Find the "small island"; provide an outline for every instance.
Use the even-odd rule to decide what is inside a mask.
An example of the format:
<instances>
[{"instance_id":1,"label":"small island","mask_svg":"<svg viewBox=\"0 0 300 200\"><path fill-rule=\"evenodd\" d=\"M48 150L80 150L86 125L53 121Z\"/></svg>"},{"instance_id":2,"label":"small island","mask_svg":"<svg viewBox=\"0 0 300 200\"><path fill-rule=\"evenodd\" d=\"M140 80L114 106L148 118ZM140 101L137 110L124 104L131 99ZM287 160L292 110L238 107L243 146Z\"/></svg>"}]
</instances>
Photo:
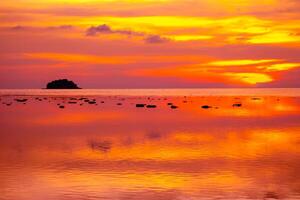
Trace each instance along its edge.
<instances>
[{"instance_id":1,"label":"small island","mask_svg":"<svg viewBox=\"0 0 300 200\"><path fill-rule=\"evenodd\" d=\"M46 89L82 89L80 88L72 81L67 80L69 79L58 79L60 80L55 80L48 83Z\"/></svg>"}]
</instances>

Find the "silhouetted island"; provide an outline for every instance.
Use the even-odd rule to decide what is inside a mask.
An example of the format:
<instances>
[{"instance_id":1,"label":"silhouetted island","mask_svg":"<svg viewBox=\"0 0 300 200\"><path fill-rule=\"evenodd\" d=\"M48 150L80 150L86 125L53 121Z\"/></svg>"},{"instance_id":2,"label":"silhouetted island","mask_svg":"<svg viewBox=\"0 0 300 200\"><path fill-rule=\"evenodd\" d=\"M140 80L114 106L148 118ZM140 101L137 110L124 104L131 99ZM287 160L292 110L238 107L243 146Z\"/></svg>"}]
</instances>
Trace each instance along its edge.
<instances>
[{"instance_id":1,"label":"silhouetted island","mask_svg":"<svg viewBox=\"0 0 300 200\"><path fill-rule=\"evenodd\" d=\"M70 81L66 79L58 79L60 80L55 80L51 82L48 83L46 89L82 89L80 88L72 81Z\"/></svg>"}]
</instances>

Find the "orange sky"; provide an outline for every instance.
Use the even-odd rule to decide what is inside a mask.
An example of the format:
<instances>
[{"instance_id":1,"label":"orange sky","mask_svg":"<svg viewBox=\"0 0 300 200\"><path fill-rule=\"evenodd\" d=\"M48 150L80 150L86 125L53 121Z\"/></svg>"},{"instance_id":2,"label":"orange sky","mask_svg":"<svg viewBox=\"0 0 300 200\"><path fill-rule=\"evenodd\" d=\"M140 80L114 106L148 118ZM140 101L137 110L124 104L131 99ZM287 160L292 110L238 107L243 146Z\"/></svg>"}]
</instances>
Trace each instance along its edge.
<instances>
[{"instance_id":1,"label":"orange sky","mask_svg":"<svg viewBox=\"0 0 300 200\"><path fill-rule=\"evenodd\" d=\"M296 0L160 0L48 0L39 1L32 0L1 0L0 15L0 88L41 88L50 80L60 78L71 78L84 88L142 88L179 87L299 87L300 63L300 2Z\"/></svg>"}]
</instances>

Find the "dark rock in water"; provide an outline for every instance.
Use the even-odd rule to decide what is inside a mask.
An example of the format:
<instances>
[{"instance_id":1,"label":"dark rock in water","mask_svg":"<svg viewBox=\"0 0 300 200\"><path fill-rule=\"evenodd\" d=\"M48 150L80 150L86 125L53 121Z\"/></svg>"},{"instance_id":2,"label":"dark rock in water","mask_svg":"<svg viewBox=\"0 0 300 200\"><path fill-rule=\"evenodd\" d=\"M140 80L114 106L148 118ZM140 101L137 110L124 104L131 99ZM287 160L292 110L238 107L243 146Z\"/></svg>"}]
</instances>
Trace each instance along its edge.
<instances>
[{"instance_id":1,"label":"dark rock in water","mask_svg":"<svg viewBox=\"0 0 300 200\"><path fill-rule=\"evenodd\" d=\"M102 104L106 102L102 101L101 101Z\"/></svg>"},{"instance_id":2,"label":"dark rock in water","mask_svg":"<svg viewBox=\"0 0 300 200\"><path fill-rule=\"evenodd\" d=\"M77 104L77 102L73 101L69 101L68 104Z\"/></svg>"},{"instance_id":3,"label":"dark rock in water","mask_svg":"<svg viewBox=\"0 0 300 200\"><path fill-rule=\"evenodd\" d=\"M136 107L139 108L145 107L145 104L136 104Z\"/></svg>"},{"instance_id":4,"label":"dark rock in water","mask_svg":"<svg viewBox=\"0 0 300 200\"><path fill-rule=\"evenodd\" d=\"M156 108L158 106L154 105L148 105L145 107L150 108Z\"/></svg>"},{"instance_id":5,"label":"dark rock in water","mask_svg":"<svg viewBox=\"0 0 300 200\"><path fill-rule=\"evenodd\" d=\"M163 136L160 134L155 132L151 132L153 133L150 133L146 135L147 137L148 138L152 140L156 140L161 138Z\"/></svg>"},{"instance_id":6,"label":"dark rock in water","mask_svg":"<svg viewBox=\"0 0 300 200\"><path fill-rule=\"evenodd\" d=\"M94 101L88 101L89 104L96 104L96 102Z\"/></svg>"},{"instance_id":7,"label":"dark rock in water","mask_svg":"<svg viewBox=\"0 0 300 200\"><path fill-rule=\"evenodd\" d=\"M242 104L240 103L236 103L231 106L235 107L242 107Z\"/></svg>"},{"instance_id":8,"label":"dark rock in water","mask_svg":"<svg viewBox=\"0 0 300 200\"><path fill-rule=\"evenodd\" d=\"M65 107L66 106L60 105L59 108L64 109Z\"/></svg>"},{"instance_id":9,"label":"dark rock in water","mask_svg":"<svg viewBox=\"0 0 300 200\"><path fill-rule=\"evenodd\" d=\"M173 103L167 103L167 105L173 105Z\"/></svg>"},{"instance_id":10,"label":"dark rock in water","mask_svg":"<svg viewBox=\"0 0 300 200\"><path fill-rule=\"evenodd\" d=\"M90 141L88 145L89 145L92 150L104 152L104 153L110 151L112 147L112 143L108 141Z\"/></svg>"},{"instance_id":11,"label":"dark rock in water","mask_svg":"<svg viewBox=\"0 0 300 200\"><path fill-rule=\"evenodd\" d=\"M277 195L275 192L268 192L264 195L264 199L279 199L278 193Z\"/></svg>"},{"instance_id":12,"label":"dark rock in water","mask_svg":"<svg viewBox=\"0 0 300 200\"><path fill-rule=\"evenodd\" d=\"M174 105L173 105L169 108L173 109L177 109L179 107Z\"/></svg>"},{"instance_id":13,"label":"dark rock in water","mask_svg":"<svg viewBox=\"0 0 300 200\"><path fill-rule=\"evenodd\" d=\"M203 104L202 109L207 109L212 108L212 107L208 105L204 105Z\"/></svg>"},{"instance_id":14,"label":"dark rock in water","mask_svg":"<svg viewBox=\"0 0 300 200\"><path fill-rule=\"evenodd\" d=\"M23 102L22 103L27 101L27 99L15 99L15 101L19 102Z\"/></svg>"},{"instance_id":15,"label":"dark rock in water","mask_svg":"<svg viewBox=\"0 0 300 200\"><path fill-rule=\"evenodd\" d=\"M117 105L121 106L123 104L121 103L117 103Z\"/></svg>"},{"instance_id":16,"label":"dark rock in water","mask_svg":"<svg viewBox=\"0 0 300 200\"><path fill-rule=\"evenodd\" d=\"M70 81L66 79L58 79L60 80L55 80L51 82L50 81L47 85L47 89L82 89L80 88L72 81Z\"/></svg>"}]
</instances>

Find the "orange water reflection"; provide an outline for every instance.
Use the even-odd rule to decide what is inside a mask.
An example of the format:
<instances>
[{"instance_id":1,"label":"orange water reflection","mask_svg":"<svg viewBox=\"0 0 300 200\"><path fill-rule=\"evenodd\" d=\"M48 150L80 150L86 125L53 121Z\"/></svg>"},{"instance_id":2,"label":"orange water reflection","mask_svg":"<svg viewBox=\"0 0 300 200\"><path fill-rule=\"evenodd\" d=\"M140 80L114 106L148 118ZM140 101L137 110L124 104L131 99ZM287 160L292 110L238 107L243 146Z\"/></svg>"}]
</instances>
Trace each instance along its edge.
<instances>
[{"instance_id":1,"label":"orange water reflection","mask_svg":"<svg viewBox=\"0 0 300 200\"><path fill-rule=\"evenodd\" d=\"M298 172L300 161L300 111L300 98L290 97L146 97L116 97L100 96L95 98L99 105L82 104L68 104L69 98L49 97L40 101L31 96L25 105L13 101L14 97L2 97L0 102L7 103L12 102L11 107L1 103L0 173L1 177L0 187L1 199L155 199L295 199L300 199L300 176ZM158 108L135 108L136 103L156 104ZM172 110L167 104L171 102L180 108ZM202 105L211 105L211 109L201 109ZM65 109L58 108L57 103L65 104ZM242 107L232 107L236 103L241 103Z\"/></svg>"}]
</instances>

